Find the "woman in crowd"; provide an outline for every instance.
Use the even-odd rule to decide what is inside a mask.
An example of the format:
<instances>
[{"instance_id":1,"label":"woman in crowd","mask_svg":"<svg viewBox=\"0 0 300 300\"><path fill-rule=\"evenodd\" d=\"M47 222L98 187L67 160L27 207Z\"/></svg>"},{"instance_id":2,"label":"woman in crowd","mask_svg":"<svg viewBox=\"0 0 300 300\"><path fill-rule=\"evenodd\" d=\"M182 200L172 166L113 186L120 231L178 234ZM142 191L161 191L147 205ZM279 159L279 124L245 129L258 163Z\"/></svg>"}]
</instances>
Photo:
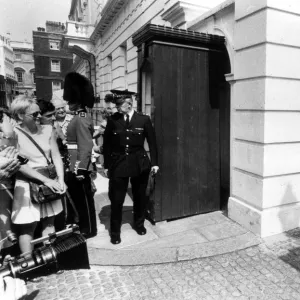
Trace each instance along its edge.
<instances>
[{"instance_id":1,"label":"woman in crowd","mask_svg":"<svg viewBox=\"0 0 300 300\"><path fill-rule=\"evenodd\" d=\"M41 116L39 107L33 98L22 95L16 98L11 105L11 111L13 116L19 124L16 126L15 131L19 153L24 157L28 158L28 164L22 165L16 179L12 215L12 222L18 226L19 232L19 244L22 253L32 251L32 247L30 243L33 238L37 223L41 220L42 234L44 236L54 231L54 219L62 210L62 204L61 200L57 200L44 204L36 204L31 201L29 182L33 180L41 182L55 192L63 194L65 192L64 173L63 166L56 140L56 134L51 125L41 125L40 120ZM49 164L44 156L33 143L21 130L30 135L38 145L42 148L48 159L53 161L58 176L58 180L53 180L41 174L35 169L39 167L45 167Z\"/></svg>"},{"instance_id":2,"label":"woman in crowd","mask_svg":"<svg viewBox=\"0 0 300 300\"><path fill-rule=\"evenodd\" d=\"M60 127L61 128L65 138L66 138L67 132L67 128L70 122L74 116L75 115L68 112L67 111L67 102L61 98L55 95L53 95L51 102L54 105L55 109L55 115L57 123Z\"/></svg>"},{"instance_id":3,"label":"woman in crowd","mask_svg":"<svg viewBox=\"0 0 300 300\"><path fill-rule=\"evenodd\" d=\"M15 148L15 144L13 128L13 123L9 115L6 110L0 108L0 241L7 236L7 232L12 230L11 218L12 202L13 188L14 184L12 176L19 170L20 164L17 158L17 152ZM8 240L0 245L0 252L3 257L9 252L11 252L11 244Z\"/></svg>"}]
</instances>

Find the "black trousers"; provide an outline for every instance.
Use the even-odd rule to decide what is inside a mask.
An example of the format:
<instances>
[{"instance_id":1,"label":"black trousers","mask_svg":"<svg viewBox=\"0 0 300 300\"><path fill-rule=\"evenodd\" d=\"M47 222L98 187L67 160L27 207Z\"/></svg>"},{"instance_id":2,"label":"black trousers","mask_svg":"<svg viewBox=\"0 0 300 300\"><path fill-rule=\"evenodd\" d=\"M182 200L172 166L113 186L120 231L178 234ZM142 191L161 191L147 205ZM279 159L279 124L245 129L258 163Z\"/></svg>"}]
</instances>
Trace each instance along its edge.
<instances>
[{"instance_id":1,"label":"black trousers","mask_svg":"<svg viewBox=\"0 0 300 300\"><path fill-rule=\"evenodd\" d=\"M128 186L129 177L114 177L109 179L109 198L111 202L111 209L110 228L111 234L119 234L121 229L122 221L122 210ZM145 214L148 197L147 199L146 194L146 190L149 174L149 172L145 172L140 175L135 177L131 177L130 180L132 186L133 202L134 226L138 227L143 225L145 220Z\"/></svg>"},{"instance_id":2,"label":"black trousers","mask_svg":"<svg viewBox=\"0 0 300 300\"><path fill-rule=\"evenodd\" d=\"M87 237L91 237L97 235L97 230L96 217L95 206L91 184L91 180L90 176L85 176L84 180L78 180L73 172L68 172L66 181L68 188L69 193L74 203L79 215L79 226L81 233L85 234ZM71 207L68 211L72 211Z\"/></svg>"}]
</instances>

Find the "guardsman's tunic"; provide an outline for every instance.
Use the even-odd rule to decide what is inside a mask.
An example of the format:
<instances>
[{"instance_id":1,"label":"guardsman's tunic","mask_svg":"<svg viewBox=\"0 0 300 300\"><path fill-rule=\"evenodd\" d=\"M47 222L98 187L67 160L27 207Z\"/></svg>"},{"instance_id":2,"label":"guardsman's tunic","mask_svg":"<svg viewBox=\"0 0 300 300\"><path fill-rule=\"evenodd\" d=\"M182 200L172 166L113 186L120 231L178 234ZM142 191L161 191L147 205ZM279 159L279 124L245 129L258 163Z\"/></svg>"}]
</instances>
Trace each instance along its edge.
<instances>
[{"instance_id":1,"label":"guardsman's tunic","mask_svg":"<svg viewBox=\"0 0 300 300\"><path fill-rule=\"evenodd\" d=\"M93 141L92 141L94 129L93 128L93 123L90 117L84 109L75 112L75 116L71 119L67 128L67 133L66 137L68 150L70 155L70 170L67 175L67 183L69 192L74 202L79 214L79 225L81 232L85 234L88 237L96 235L97 232L95 207L91 185L90 171L92 170L91 157L93 145Z\"/></svg>"},{"instance_id":2,"label":"guardsman's tunic","mask_svg":"<svg viewBox=\"0 0 300 300\"><path fill-rule=\"evenodd\" d=\"M129 177L131 182L133 197L134 226L139 227L144 224L146 207L147 203L146 189L151 166L157 166L157 150L155 133L149 116L134 112L127 128L123 113L116 113L108 119L103 139L104 168L108 169L109 183L109 196L111 203L111 234L120 234L122 219L122 209L127 190ZM146 139L149 147L151 162L143 146Z\"/></svg>"}]
</instances>

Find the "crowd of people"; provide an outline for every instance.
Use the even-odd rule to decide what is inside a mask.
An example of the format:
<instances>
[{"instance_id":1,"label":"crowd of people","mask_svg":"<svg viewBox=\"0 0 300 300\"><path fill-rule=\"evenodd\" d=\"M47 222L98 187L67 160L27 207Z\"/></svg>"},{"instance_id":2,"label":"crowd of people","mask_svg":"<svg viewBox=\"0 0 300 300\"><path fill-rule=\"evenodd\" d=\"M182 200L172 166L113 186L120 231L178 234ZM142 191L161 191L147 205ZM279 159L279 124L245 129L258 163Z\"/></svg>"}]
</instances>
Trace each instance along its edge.
<instances>
[{"instance_id":1,"label":"crowd of people","mask_svg":"<svg viewBox=\"0 0 300 300\"><path fill-rule=\"evenodd\" d=\"M63 97L54 96L51 102L26 95L20 95L15 98L9 107L0 107L0 253L0 263L5 263L5 257L21 255L33 251L32 240L43 236L47 236L57 230L65 228L66 224L77 223L83 236L87 238L97 235L96 217L94 201L94 191L91 178L93 141L94 130L92 121L86 109L93 106L94 94L92 85L85 77L73 72L66 75ZM15 294L24 295L23 282L19 280L12 281L5 277L0 283L0 294L6 299L20 299L7 296L13 288ZM33 201L34 183L51 191L58 198L45 203ZM17 244L6 238L11 232L17 237ZM54 178L50 173L52 169L56 170ZM58 218L62 222L57 222Z\"/></svg>"},{"instance_id":2,"label":"crowd of people","mask_svg":"<svg viewBox=\"0 0 300 300\"><path fill-rule=\"evenodd\" d=\"M71 71L65 78L63 96L59 97L54 94L50 102L25 95L21 95L14 99L10 108L0 108L0 254L2 258L7 255L24 254L33 251L32 240L41 236L47 236L68 224L78 223L81 234L87 238L95 236L97 231L94 195L96 188L93 181L97 173L93 161L93 154L102 153L104 174L109 178L109 196L111 203L110 234L112 244L119 244L121 240L122 209L130 178L133 196L133 227L139 236L147 233L144 223L147 202L146 191L149 177L158 172L157 159L157 149L154 130L149 116L135 112L133 105L132 93L125 91L112 97L116 113L109 108L102 111L103 120L95 132L93 122L86 109L94 106L94 93L92 84L84 76ZM18 249L16 250L9 240L4 238L11 232L17 235ZM22 281L15 281L14 285L20 295L24 291ZM145 139L148 143L151 159L150 160L144 147ZM93 140L100 137L104 137L99 147ZM55 221L63 215L63 225ZM9 286L9 280L5 278L5 283ZM4 292L0 284L0 295ZM43 202L48 196L51 201ZM4 281L0 279L2 286Z\"/></svg>"}]
</instances>

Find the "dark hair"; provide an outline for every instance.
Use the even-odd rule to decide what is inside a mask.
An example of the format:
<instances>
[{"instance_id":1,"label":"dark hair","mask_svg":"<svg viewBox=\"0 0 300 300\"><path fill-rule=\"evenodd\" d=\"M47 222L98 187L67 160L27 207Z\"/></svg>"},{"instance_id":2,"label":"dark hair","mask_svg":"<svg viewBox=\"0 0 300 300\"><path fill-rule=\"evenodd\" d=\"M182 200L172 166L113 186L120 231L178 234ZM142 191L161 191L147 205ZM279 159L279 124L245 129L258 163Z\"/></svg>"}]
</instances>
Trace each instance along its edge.
<instances>
[{"instance_id":1,"label":"dark hair","mask_svg":"<svg viewBox=\"0 0 300 300\"><path fill-rule=\"evenodd\" d=\"M108 108L105 108L101 110L101 114L103 119L107 119L108 117L112 115L112 110L109 106Z\"/></svg>"},{"instance_id":2,"label":"dark hair","mask_svg":"<svg viewBox=\"0 0 300 300\"><path fill-rule=\"evenodd\" d=\"M0 109L0 123L4 122L3 121L3 116L4 114L11 118L11 114L9 112L8 107L4 106L1 106Z\"/></svg>"},{"instance_id":3,"label":"dark hair","mask_svg":"<svg viewBox=\"0 0 300 300\"><path fill-rule=\"evenodd\" d=\"M49 101L43 99L39 99L37 102L38 105L40 109L41 113L41 115L46 114L44 113L55 111L55 108L53 104Z\"/></svg>"}]
</instances>

